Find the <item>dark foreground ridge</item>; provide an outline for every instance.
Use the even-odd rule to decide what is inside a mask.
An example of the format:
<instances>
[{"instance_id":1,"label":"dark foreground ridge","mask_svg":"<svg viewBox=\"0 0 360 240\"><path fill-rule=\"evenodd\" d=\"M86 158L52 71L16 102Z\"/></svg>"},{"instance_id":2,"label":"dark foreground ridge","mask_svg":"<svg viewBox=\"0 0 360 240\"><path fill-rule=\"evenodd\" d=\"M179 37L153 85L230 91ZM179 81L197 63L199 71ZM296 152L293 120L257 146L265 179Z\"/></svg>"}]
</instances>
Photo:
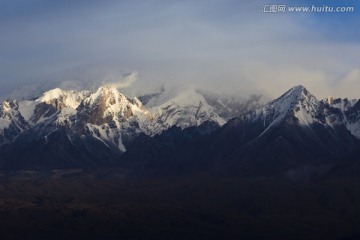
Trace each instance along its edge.
<instances>
[{"instance_id":1,"label":"dark foreground ridge","mask_svg":"<svg viewBox=\"0 0 360 240\"><path fill-rule=\"evenodd\" d=\"M119 169L90 171L70 170L49 173L27 172L19 172L2 176L0 184L1 193L0 206L0 232L3 239L257 239L356 239L349 236L359 236L360 182L358 177L341 177L329 179L318 179L302 183L295 183L285 178L248 178L219 176L202 174L189 177L173 177L149 178L142 180L123 180L123 172Z\"/></svg>"}]
</instances>

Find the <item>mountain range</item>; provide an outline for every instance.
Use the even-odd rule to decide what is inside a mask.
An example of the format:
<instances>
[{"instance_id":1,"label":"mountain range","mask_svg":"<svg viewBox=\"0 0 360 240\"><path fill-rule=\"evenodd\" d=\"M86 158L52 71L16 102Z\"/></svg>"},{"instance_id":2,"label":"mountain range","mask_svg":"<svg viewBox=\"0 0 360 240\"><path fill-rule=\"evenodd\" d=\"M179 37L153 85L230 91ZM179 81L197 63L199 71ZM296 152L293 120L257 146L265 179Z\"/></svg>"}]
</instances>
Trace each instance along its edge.
<instances>
[{"instance_id":1,"label":"mountain range","mask_svg":"<svg viewBox=\"0 0 360 240\"><path fill-rule=\"evenodd\" d=\"M265 100L260 96L253 96L247 99L220 97L210 93L196 89L186 89L179 92L161 90L155 93L132 98L126 96L110 85L100 86L96 91L65 91L57 88L50 90L31 100L9 100L1 103L0 116L0 139L1 157L0 164L3 168L28 169L82 167L108 166L119 162L120 157L141 133L151 137L162 133L172 127L186 128L200 125L206 122L213 122L218 127L224 125L226 121L238 115L241 108L244 112L255 106L263 104Z\"/></svg>"},{"instance_id":2,"label":"mountain range","mask_svg":"<svg viewBox=\"0 0 360 240\"><path fill-rule=\"evenodd\" d=\"M109 167L113 166L148 167L154 171L167 172L193 169L203 169L215 166L244 174L270 174L281 172L293 178L301 178L309 174L327 171L338 163L337 159L350 158L359 149L360 129L360 101L344 99L318 99L302 86L293 87L277 99L267 102L260 96L252 96L246 99L226 97L197 89L187 89L183 91L173 92L162 89L155 93L130 98L107 84L94 91L64 91L60 89L53 89L32 100L9 100L1 103L0 116L0 169L45 169Z\"/></svg>"}]
</instances>

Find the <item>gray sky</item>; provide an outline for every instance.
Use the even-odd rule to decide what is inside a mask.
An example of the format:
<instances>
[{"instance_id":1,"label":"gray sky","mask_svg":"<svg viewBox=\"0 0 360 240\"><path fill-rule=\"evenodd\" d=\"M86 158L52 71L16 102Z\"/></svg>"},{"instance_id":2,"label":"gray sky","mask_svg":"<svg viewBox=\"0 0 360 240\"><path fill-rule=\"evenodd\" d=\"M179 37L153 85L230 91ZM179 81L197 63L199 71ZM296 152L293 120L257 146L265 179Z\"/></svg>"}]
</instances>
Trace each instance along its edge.
<instances>
[{"instance_id":1,"label":"gray sky","mask_svg":"<svg viewBox=\"0 0 360 240\"><path fill-rule=\"evenodd\" d=\"M119 72L123 73L137 71L139 76L139 81L147 85L160 82L200 86L230 93L245 94L255 92L263 92L275 97L294 85L302 84L320 98L330 95L344 97L359 98L360 80L360 1L347 0L281 1L288 6L334 6L355 6L355 13L261 13L262 4L278 4L276 0L272 1L206 0L188 0L176 1L168 0L126 1L64 0L60 1L32 0L0 0L0 95L5 95L22 86L45 81L56 81L91 80L107 77L110 73Z\"/></svg>"}]
</instances>

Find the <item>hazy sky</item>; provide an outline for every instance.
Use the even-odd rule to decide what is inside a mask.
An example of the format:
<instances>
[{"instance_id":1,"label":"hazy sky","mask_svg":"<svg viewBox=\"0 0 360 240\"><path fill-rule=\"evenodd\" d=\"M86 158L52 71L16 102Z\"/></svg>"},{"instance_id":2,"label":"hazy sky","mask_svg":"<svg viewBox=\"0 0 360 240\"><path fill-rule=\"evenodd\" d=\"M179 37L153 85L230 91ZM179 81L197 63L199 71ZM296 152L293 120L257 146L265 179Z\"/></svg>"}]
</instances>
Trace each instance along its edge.
<instances>
[{"instance_id":1,"label":"hazy sky","mask_svg":"<svg viewBox=\"0 0 360 240\"><path fill-rule=\"evenodd\" d=\"M128 1L90 0L0 0L0 95L8 94L18 87L53 79L69 81L94 77L105 78L107 74L115 71L124 72L138 71L139 81L149 84L156 82L171 82L185 85L189 84L241 94L252 92L265 92L275 97L294 85L302 84L320 98L328 95L360 98L360 0L301 1L293 0L284 1L272 0L267 1L215 0L143 0ZM261 13L263 4L281 4L288 6L353 6L356 12L350 13Z\"/></svg>"}]
</instances>

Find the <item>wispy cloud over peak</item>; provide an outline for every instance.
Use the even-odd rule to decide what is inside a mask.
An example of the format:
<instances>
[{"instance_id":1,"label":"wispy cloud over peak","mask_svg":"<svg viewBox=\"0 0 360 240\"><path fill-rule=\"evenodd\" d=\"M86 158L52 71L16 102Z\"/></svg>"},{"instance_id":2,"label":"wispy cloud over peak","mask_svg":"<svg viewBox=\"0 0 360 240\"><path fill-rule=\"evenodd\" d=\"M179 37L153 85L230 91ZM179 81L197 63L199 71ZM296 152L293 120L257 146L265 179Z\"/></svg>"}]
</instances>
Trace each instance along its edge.
<instances>
[{"instance_id":1,"label":"wispy cloud over peak","mask_svg":"<svg viewBox=\"0 0 360 240\"><path fill-rule=\"evenodd\" d=\"M127 88L131 86L138 80L139 76L138 72L136 71L131 72L131 73L124 75L122 79L118 79L116 76L112 75L109 75L105 78L108 78L104 81L111 82L105 85L113 88L122 89Z\"/></svg>"}]
</instances>

